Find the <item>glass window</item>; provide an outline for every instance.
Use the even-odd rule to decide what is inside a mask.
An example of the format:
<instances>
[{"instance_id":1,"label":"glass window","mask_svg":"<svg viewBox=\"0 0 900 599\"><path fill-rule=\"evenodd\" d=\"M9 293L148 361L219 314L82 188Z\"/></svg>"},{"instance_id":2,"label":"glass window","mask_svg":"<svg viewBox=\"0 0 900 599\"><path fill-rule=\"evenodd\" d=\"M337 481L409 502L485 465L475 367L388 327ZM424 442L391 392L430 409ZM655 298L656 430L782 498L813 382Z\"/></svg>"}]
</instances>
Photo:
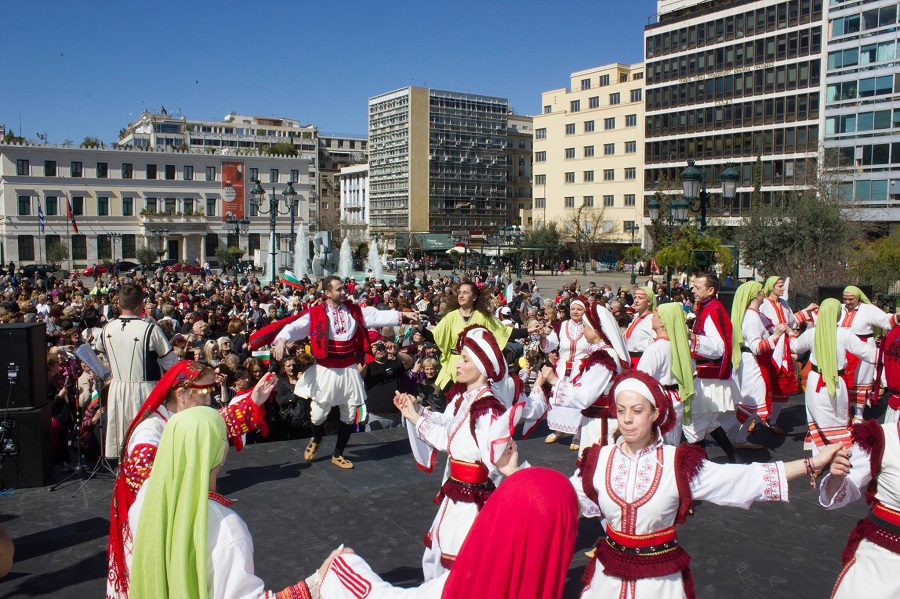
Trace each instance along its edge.
<instances>
[{"instance_id":1,"label":"glass window","mask_svg":"<svg viewBox=\"0 0 900 599\"><path fill-rule=\"evenodd\" d=\"M132 234L123 234L121 238L122 259L134 259L136 256L136 235Z\"/></svg>"},{"instance_id":2,"label":"glass window","mask_svg":"<svg viewBox=\"0 0 900 599\"><path fill-rule=\"evenodd\" d=\"M604 144L604 155L614 155L615 153L615 144L613 143L607 143L609 144Z\"/></svg>"},{"instance_id":3,"label":"glass window","mask_svg":"<svg viewBox=\"0 0 900 599\"><path fill-rule=\"evenodd\" d=\"M58 200L57 196L46 196L45 201L44 210L45 216L58 216L59 214Z\"/></svg>"},{"instance_id":4,"label":"glass window","mask_svg":"<svg viewBox=\"0 0 900 599\"><path fill-rule=\"evenodd\" d=\"M149 181L157 178L157 165L153 164L146 164L146 177Z\"/></svg>"},{"instance_id":5,"label":"glass window","mask_svg":"<svg viewBox=\"0 0 900 599\"><path fill-rule=\"evenodd\" d=\"M96 166L97 178L108 178L108 163L104 162L98 162Z\"/></svg>"},{"instance_id":6,"label":"glass window","mask_svg":"<svg viewBox=\"0 0 900 599\"><path fill-rule=\"evenodd\" d=\"M217 203L216 199L212 198L207 198L206 203L206 216L216 216L216 207Z\"/></svg>"},{"instance_id":7,"label":"glass window","mask_svg":"<svg viewBox=\"0 0 900 599\"><path fill-rule=\"evenodd\" d=\"M34 243L34 237L31 235L18 235L18 245L19 261L31 261L35 260Z\"/></svg>"},{"instance_id":8,"label":"glass window","mask_svg":"<svg viewBox=\"0 0 900 599\"><path fill-rule=\"evenodd\" d=\"M625 126L630 127L637 126L637 115L626 115L625 120ZM614 127L614 118L613 121L613 129Z\"/></svg>"},{"instance_id":9,"label":"glass window","mask_svg":"<svg viewBox=\"0 0 900 599\"><path fill-rule=\"evenodd\" d=\"M546 151L537 151L539 152L535 152L535 162L546 162Z\"/></svg>"},{"instance_id":10,"label":"glass window","mask_svg":"<svg viewBox=\"0 0 900 599\"><path fill-rule=\"evenodd\" d=\"M272 183L277 183L279 180L279 169L272 168L274 169L270 169L269 178L269 182Z\"/></svg>"},{"instance_id":11,"label":"glass window","mask_svg":"<svg viewBox=\"0 0 900 599\"><path fill-rule=\"evenodd\" d=\"M538 139L546 139L546 135L547 129L545 128L539 128L535 130L535 138Z\"/></svg>"},{"instance_id":12,"label":"glass window","mask_svg":"<svg viewBox=\"0 0 900 599\"><path fill-rule=\"evenodd\" d=\"M629 141L625 142L625 153L636 153L636 142L634 141Z\"/></svg>"},{"instance_id":13,"label":"glass window","mask_svg":"<svg viewBox=\"0 0 900 599\"><path fill-rule=\"evenodd\" d=\"M603 198L603 203L604 207L614 207L614 195L604 195Z\"/></svg>"},{"instance_id":14,"label":"glass window","mask_svg":"<svg viewBox=\"0 0 900 599\"><path fill-rule=\"evenodd\" d=\"M604 118L604 129L607 130L615 129L615 117Z\"/></svg>"},{"instance_id":15,"label":"glass window","mask_svg":"<svg viewBox=\"0 0 900 599\"><path fill-rule=\"evenodd\" d=\"M594 155L594 146L585 146L584 149L584 157L586 158L593 157ZM900 111L897 112L900 113Z\"/></svg>"},{"instance_id":16,"label":"glass window","mask_svg":"<svg viewBox=\"0 0 900 599\"><path fill-rule=\"evenodd\" d=\"M570 196L572 197L565 197L564 202L565 208L573 208L575 207L574 202L574 196Z\"/></svg>"},{"instance_id":17,"label":"glass window","mask_svg":"<svg viewBox=\"0 0 900 599\"><path fill-rule=\"evenodd\" d=\"M24 195L18 195L18 207L17 214L20 216L31 216L31 200L30 196Z\"/></svg>"},{"instance_id":18,"label":"glass window","mask_svg":"<svg viewBox=\"0 0 900 599\"><path fill-rule=\"evenodd\" d=\"M72 209L73 215L78 216L84 215L84 197L80 196L72 196Z\"/></svg>"},{"instance_id":19,"label":"glass window","mask_svg":"<svg viewBox=\"0 0 900 599\"><path fill-rule=\"evenodd\" d=\"M83 171L82 162L78 161L72 161L70 164L70 173L71 177L75 178L79 178L83 176Z\"/></svg>"},{"instance_id":20,"label":"glass window","mask_svg":"<svg viewBox=\"0 0 900 599\"><path fill-rule=\"evenodd\" d=\"M576 124L572 123L570 124L566 124L565 127L565 134L567 135L571 135L575 134L575 125Z\"/></svg>"},{"instance_id":21,"label":"glass window","mask_svg":"<svg viewBox=\"0 0 900 599\"><path fill-rule=\"evenodd\" d=\"M583 196L583 205L586 207L593 207L594 205L594 197L592 196Z\"/></svg>"},{"instance_id":22,"label":"glass window","mask_svg":"<svg viewBox=\"0 0 900 599\"><path fill-rule=\"evenodd\" d=\"M589 97L589 108L594 109L599 107L599 96Z\"/></svg>"},{"instance_id":23,"label":"glass window","mask_svg":"<svg viewBox=\"0 0 900 599\"><path fill-rule=\"evenodd\" d=\"M587 133L594 132L595 128L595 122L592 120L588 121L584 121L584 132Z\"/></svg>"},{"instance_id":24,"label":"glass window","mask_svg":"<svg viewBox=\"0 0 900 599\"><path fill-rule=\"evenodd\" d=\"M132 197L123 196L122 201L122 216L133 216L133 201L134 201Z\"/></svg>"},{"instance_id":25,"label":"glass window","mask_svg":"<svg viewBox=\"0 0 900 599\"><path fill-rule=\"evenodd\" d=\"M566 148L565 151L565 158L568 159L574 159L575 157L575 149L573 148Z\"/></svg>"},{"instance_id":26,"label":"glass window","mask_svg":"<svg viewBox=\"0 0 900 599\"><path fill-rule=\"evenodd\" d=\"M583 174L583 181L586 182L593 182L594 180L594 172L595 171L592 170L588 171L584 171Z\"/></svg>"},{"instance_id":27,"label":"glass window","mask_svg":"<svg viewBox=\"0 0 900 599\"><path fill-rule=\"evenodd\" d=\"M603 171L604 175L604 181L613 181L614 179L614 169L606 169Z\"/></svg>"},{"instance_id":28,"label":"glass window","mask_svg":"<svg viewBox=\"0 0 900 599\"><path fill-rule=\"evenodd\" d=\"M210 182L216 180L216 166L207 166L205 169L205 175L206 181Z\"/></svg>"},{"instance_id":29,"label":"glass window","mask_svg":"<svg viewBox=\"0 0 900 599\"><path fill-rule=\"evenodd\" d=\"M48 160L44 160L44 176L52 177L56 176L57 172L57 166L56 161Z\"/></svg>"},{"instance_id":30,"label":"glass window","mask_svg":"<svg viewBox=\"0 0 900 599\"><path fill-rule=\"evenodd\" d=\"M29 160L25 159L17 159L17 175L26 176L30 174L30 169Z\"/></svg>"},{"instance_id":31,"label":"glass window","mask_svg":"<svg viewBox=\"0 0 900 599\"><path fill-rule=\"evenodd\" d=\"M565 183L574 183L575 181L575 173L573 172L566 172L564 175L565 179Z\"/></svg>"},{"instance_id":32,"label":"glass window","mask_svg":"<svg viewBox=\"0 0 900 599\"><path fill-rule=\"evenodd\" d=\"M108 216L109 212L109 198L105 196L97 196L97 211L98 216Z\"/></svg>"},{"instance_id":33,"label":"glass window","mask_svg":"<svg viewBox=\"0 0 900 599\"><path fill-rule=\"evenodd\" d=\"M87 260L87 239L86 235L80 234L76 234L71 237L72 251L72 260Z\"/></svg>"},{"instance_id":34,"label":"glass window","mask_svg":"<svg viewBox=\"0 0 900 599\"><path fill-rule=\"evenodd\" d=\"M635 194L625 194L624 199L624 205L627 207L634 207L635 205Z\"/></svg>"},{"instance_id":35,"label":"glass window","mask_svg":"<svg viewBox=\"0 0 900 599\"><path fill-rule=\"evenodd\" d=\"M609 95L609 101L610 105L616 105L620 103L620 93L616 92Z\"/></svg>"},{"instance_id":36,"label":"glass window","mask_svg":"<svg viewBox=\"0 0 900 599\"><path fill-rule=\"evenodd\" d=\"M572 112L576 112L580 111L580 100L574 100L570 102L570 111Z\"/></svg>"}]
</instances>

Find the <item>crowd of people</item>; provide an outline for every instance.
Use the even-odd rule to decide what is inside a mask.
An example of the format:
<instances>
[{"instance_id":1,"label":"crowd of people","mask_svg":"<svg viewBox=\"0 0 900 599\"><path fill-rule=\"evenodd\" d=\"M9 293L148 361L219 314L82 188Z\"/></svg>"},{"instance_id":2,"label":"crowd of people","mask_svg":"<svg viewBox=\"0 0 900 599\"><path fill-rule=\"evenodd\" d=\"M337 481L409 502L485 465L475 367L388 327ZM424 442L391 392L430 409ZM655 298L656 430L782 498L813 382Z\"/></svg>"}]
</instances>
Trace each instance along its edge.
<instances>
[{"instance_id":1,"label":"crowd of people","mask_svg":"<svg viewBox=\"0 0 900 599\"><path fill-rule=\"evenodd\" d=\"M558 597L575 542L570 508L603 520L605 533L591 554L583 597L695 596L688 555L678 546L675 525L684 521L695 498L744 509L756 501L788 501L788 480L830 472L821 485L820 502L830 510L864 496L874 505L849 542L835 596L851 596L867 583L894 597L898 585L872 565L872 559L900 560L900 508L894 468L900 468L900 328L897 317L877 309L857 287L846 288L843 297L793 310L780 275L738 286L729 311L718 298L720 283L715 273L698 273L668 293L661 285L611 287L574 281L556 290L539 289L535 280L514 282L496 272L436 275L399 272L394 280L292 279L266 286L252 276L105 275L87 287L79 280L30 280L7 274L0 318L5 322L44 322L48 340L48 398L54 409L54 456L65 466L78 454L118 460L119 470L111 512L109 597L208 596L349 597L364 588L383 598L395 593L359 557L338 549L310 578L275 594L253 575L252 539L227 499L215 494L215 478L229 446L308 437L303 458L314 461L325 434L337 435L331 463L342 470L355 467L343 454L354 431L407 426L412 455L424 471L434 470L437 452L448 453L435 522L425 536L424 583L411 597L466 597L481 554L507 561L526 553L513 538L491 538L506 502L547 515L529 533L554 539L534 548L548 575L506 574L501 584L484 580L497 597ZM764 445L754 429L785 434L777 420L790 395L804 392L810 457L786 463L717 464L707 460L703 445L709 436L732 463ZM544 418L550 430L547 444L565 438L574 455L568 484L540 468L520 468L513 431L528 433ZM865 408L880 401L882 389L888 404L884 425L865 420ZM191 518L178 521L173 501L158 501L161 494L190 505ZM180 560L190 554L198 559L174 571L160 560ZM206 547L195 546L198 530L216 527ZM553 506L523 501L539 489ZM165 557L147 547L174 547ZM150 583L147 576L172 573Z\"/></svg>"}]
</instances>

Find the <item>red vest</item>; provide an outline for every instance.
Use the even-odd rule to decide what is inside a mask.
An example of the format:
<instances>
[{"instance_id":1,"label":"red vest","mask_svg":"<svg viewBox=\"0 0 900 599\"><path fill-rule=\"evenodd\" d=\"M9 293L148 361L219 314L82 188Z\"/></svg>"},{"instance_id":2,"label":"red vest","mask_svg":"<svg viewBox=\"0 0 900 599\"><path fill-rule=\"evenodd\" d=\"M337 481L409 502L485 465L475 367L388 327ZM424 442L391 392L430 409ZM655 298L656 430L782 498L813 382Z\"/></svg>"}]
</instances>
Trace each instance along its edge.
<instances>
[{"instance_id":1,"label":"red vest","mask_svg":"<svg viewBox=\"0 0 900 599\"><path fill-rule=\"evenodd\" d=\"M889 394L889 404L892 409L900 409L900 327L894 327L882 341L882 352L884 373L885 377L887 390Z\"/></svg>"},{"instance_id":2,"label":"red vest","mask_svg":"<svg viewBox=\"0 0 900 599\"><path fill-rule=\"evenodd\" d=\"M725 348L721 360L710 360L696 354L691 354L697 362L697 374L698 378L726 380L730 378L732 373L732 349L733 337L731 320L722 303L716 298L712 298L703 302L697 306L696 317L693 330L696 335L703 335L707 317L711 317L714 325L724 342Z\"/></svg>"},{"instance_id":3,"label":"red vest","mask_svg":"<svg viewBox=\"0 0 900 599\"><path fill-rule=\"evenodd\" d=\"M321 361L329 357L329 341L328 337L329 327L329 319L325 303L314 306L309 310L310 326L309 340L312 356ZM370 351L370 344L364 319L361 308L353 302L345 301L344 306L348 309L350 316L356 323L356 330L353 337L353 342L355 346L357 362L362 363L365 357Z\"/></svg>"}]
</instances>

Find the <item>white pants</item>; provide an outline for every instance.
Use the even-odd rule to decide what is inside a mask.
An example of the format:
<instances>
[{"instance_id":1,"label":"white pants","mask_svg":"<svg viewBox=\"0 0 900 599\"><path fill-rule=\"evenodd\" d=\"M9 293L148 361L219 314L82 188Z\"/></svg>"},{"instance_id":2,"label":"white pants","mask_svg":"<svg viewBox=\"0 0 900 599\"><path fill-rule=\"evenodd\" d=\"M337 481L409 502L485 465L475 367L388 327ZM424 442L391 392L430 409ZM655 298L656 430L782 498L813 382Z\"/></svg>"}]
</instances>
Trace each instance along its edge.
<instances>
[{"instance_id":1,"label":"white pants","mask_svg":"<svg viewBox=\"0 0 900 599\"><path fill-rule=\"evenodd\" d=\"M310 412L311 423L317 426L321 425L326 421L329 414L334 406L313 400L311 403ZM346 424L353 424L356 419L356 409L351 410L347 403L342 403L337 406L340 411L340 420Z\"/></svg>"},{"instance_id":2,"label":"white pants","mask_svg":"<svg viewBox=\"0 0 900 599\"><path fill-rule=\"evenodd\" d=\"M685 440L689 443L696 443L701 441L711 432L720 426L718 419L718 412L709 412L702 414L692 414L692 420L691 424L683 423L683 431Z\"/></svg>"}]
</instances>

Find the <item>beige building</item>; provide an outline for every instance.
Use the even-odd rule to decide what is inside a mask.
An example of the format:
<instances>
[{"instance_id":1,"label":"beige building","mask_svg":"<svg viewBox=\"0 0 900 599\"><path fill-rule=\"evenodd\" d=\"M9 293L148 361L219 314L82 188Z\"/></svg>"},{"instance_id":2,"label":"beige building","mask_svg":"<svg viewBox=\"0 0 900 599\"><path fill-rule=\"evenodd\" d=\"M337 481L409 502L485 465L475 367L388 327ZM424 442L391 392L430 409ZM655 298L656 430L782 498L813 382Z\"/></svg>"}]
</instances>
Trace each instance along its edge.
<instances>
[{"instance_id":1,"label":"beige building","mask_svg":"<svg viewBox=\"0 0 900 599\"><path fill-rule=\"evenodd\" d=\"M570 87L542 93L542 113L534 117L534 206L532 214L534 226L555 221L571 241L580 228L591 242L593 259L615 259L621 250L631 244L633 233L636 242L641 239L639 201L642 191L643 137L643 63L629 65L616 63L572 73Z\"/></svg>"}]
</instances>

